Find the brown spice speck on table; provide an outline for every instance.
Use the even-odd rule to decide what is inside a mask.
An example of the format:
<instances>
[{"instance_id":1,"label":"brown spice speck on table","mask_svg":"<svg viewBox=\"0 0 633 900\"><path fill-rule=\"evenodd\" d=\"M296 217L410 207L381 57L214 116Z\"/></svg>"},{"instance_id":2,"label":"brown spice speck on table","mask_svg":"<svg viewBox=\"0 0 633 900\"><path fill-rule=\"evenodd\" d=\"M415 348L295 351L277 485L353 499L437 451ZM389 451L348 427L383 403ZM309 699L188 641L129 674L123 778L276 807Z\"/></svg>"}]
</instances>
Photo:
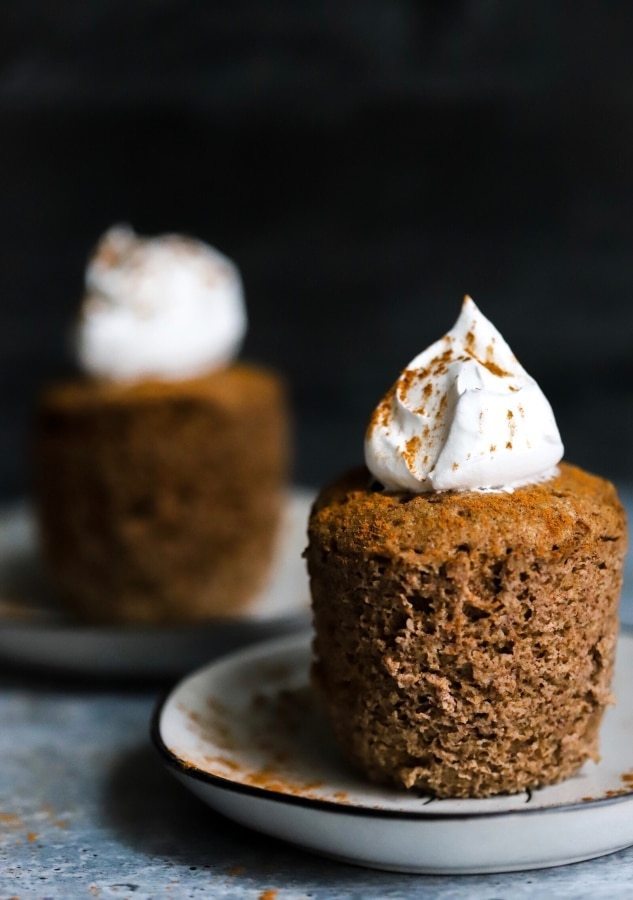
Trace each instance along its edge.
<instances>
[{"instance_id":1,"label":"brown spice speck on table","mask_svg":"<svg viewBox=\"0 0 633 900\"><path fill-rule=\"evenodd\" d=\"M246 868L241 865L235 865L227 869L227 874L231 877L238 877L244 875L246 872Z\"/></svg>"},{"instance_id":2,"label":"brown spice speck on table","mask_svg":"<svg viewBox=\"0 0 633 900\"><path fill-rule=\"evenodd\" d=\"M7 829L17 829L22 827L24 823L18 815L11 813L0 812L0 829L4 828Z\"/></svg>"}]
</instances>

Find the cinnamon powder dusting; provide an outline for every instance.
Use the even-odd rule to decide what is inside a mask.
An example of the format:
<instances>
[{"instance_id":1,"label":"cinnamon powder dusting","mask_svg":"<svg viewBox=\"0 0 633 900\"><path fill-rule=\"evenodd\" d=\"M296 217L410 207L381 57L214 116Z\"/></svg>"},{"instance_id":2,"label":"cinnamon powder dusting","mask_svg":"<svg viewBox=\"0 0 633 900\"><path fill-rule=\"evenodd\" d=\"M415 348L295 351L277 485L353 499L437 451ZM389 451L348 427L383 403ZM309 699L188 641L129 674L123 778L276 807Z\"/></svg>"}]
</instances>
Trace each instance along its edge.
<instances>
[{"instance_id":1,"label":"cinnamon powder dusting","mask_svg":"<svg viewBox=\"0 0 633 900\"><path fill-rule=\"evenodd\" d=\"M500 377L508 377L511 373L504 370L496 363L490 360L477 360L480 364L490 371L494 375Z\"/></svg>"},{"instance_id":2,"label":"cinnamon powder dusting","mask_svg":"<svg viewBox=\"0 0 633 900\"><path fill-rule=\"evenodd\" d=\"M511 374L496 363L493 358L494 352L494 347L493 342L486 347L486 359L480 359L475 352L475 342L474 325L468 332L465 337L465 348L470 357L471 357L494 375L498 377L507 377Z\"/></svg>"},{"instance_id":3,"label":"cinnamon powder dusting","mask_svg":"<svg viewBox=\"0 0 633 900\"><path fill-rule=\"evenodd\" d=\"M97 263L106 268L114 268L120 261L124 254L114 241L104 237L99 243L93 257L93 264Z\"/></svg>"},{"instance_id":4,"label":"cinnamon powder dusting","mask_svg":"<svg viewBox=\"0 0 633 900\"><path fill-rule=\"evenodd\" d=\"M388 427L391 412L392 404L396 389L397 382L387 392L373 412L370 419L367 430L367 438L369 438L376 427Z\"/></svg>"},{"instance_id":5,"label":"cinnamon powder dusting","mask_svg":"<svg viewBox=\"0 0 633 900\"><path fill-rule=\"evenodd\" d=\"M415 381L424 377L424 373L413 369L405 369L401 375L397 383L399 396L404 400L406 400L409 391Z\"/></svg>"},{"instance_id":6,"label":"cinnamon powder dusting","mask_svg":"<svg viewBox=\"0 0 633 900\"><path fill-rule=\"evenodd\" d=\"M421 443L421 439L418 435L414 435L405 443L405 449L403 454L406 464L409 469L412 469L415 461L415 457L419 450Z\"/></svg>"}]
</instances>

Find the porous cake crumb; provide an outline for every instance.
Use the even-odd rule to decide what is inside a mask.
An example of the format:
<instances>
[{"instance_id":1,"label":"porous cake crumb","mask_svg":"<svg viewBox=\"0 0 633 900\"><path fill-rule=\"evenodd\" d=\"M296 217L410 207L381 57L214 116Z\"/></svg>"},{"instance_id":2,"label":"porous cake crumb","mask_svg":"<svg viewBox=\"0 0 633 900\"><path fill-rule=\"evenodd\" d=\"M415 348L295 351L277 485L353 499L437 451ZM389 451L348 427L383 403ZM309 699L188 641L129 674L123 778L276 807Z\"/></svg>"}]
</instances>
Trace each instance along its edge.
<instances>
[{"instance_id":1,"label":"porous cake crumb","mask_svg":"<svg viewBox=\"0 0 633 900\"><path fill-rule=\"evenodd\" d=\"M442 797L476 797L515 792L560 781L574 773L587 759L598 760L598 730L604 710L612 700L610 689L618 624L617 613L626 540L625 515L611 483L564 463L557 478L508 493L453 492L424 494L390 493L371 485L367 470L352 472L322 492L310 516L308 556L316 634L314 678L341 749L369 778Z\"/></svg>"}]
</instances>

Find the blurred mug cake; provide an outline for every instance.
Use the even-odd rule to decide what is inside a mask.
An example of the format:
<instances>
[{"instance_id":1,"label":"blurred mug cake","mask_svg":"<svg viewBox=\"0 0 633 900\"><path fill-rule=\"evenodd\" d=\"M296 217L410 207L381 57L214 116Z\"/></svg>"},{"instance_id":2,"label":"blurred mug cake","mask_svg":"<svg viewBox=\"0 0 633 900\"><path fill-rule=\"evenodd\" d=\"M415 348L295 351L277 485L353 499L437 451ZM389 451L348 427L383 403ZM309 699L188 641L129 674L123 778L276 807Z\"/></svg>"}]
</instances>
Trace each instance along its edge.
<instances>
[{"instance_id":1,"label":"blurred mug cake","mask_svg":"<svg viewBox=\"0 0 633 900\"><path fill-rule=\"evenodd\" d=\"M444 797L478 797L520 791L556 782L574 773L586 759L598 759L598 734L604 708L609 705L626 534L624 511L610 482L561 461L563 447L550 404L499 333L467 297L458 320L450 332L412 360L374 411L365 437L366 468L347 474L321 493L310 517L308 556L316 633L315 678L340 745L349 758L372 779Z\"/></svg>"},{"instance_id":2,"label":"blurred mug cake","mask_svg":"<svg viewBox=\"0 0 633 900\"><path fill-rule=\"evenodd\" d=\"M35 485L43 554L59 597L81 617L100 622L181 622L230 615L248 605L265 579L274 550L288 463L288 421L284 387L277 374L235 361L248 325L240 276L234 264L210 245L174 234L145 239L127 227L114 227L102 237L86 270L86 291L75 335L76 355L83 375L45 391L38 409L35 446Z\"/></svg>"}]
</instances>

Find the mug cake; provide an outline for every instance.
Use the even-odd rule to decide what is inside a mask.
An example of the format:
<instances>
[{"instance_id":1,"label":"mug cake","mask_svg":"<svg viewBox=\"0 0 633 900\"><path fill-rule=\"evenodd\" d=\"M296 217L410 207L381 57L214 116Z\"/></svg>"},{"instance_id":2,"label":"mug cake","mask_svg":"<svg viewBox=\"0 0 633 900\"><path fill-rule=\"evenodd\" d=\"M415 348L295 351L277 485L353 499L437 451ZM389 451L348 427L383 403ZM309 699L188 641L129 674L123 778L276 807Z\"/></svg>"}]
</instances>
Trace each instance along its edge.
<instances>
[{"instance_id":1,"label":"mug cake","mask_svg":"<svg viewBox=\"0 0 633 900\"><path fill-rule=\"evenodd\" d=\"M573 774L588 759L597 760L601 715L610 702L626 531L624 511L612 483L562 461L563 447L550 403L497 331L467 296L454 328L409 363L372 415L365 439L366 467L347 474L322 491L311 513L307 552L315 627L314 679L341 750L368 778L442 797L477 797L516 792L556 782Z\"/></svg>"},{"instance_id":2,"label":"mug cake","mask_svg":"<svg viewBox=\"0 0 633 900\"><path fill-rule=\"evenodd\" d=\"M197 240L173 234L144 239L127 227L114 227L103 236L87 266L85 294L73 343L82 375L45 391L38 408L34 449L36 499L44 560L60 599L82 618L97 622L181 622L232 615L248 605L265 579L274 549L288 467L288 418L284 385L274 372L235 361L246 331L247 317L240 275L235 265L217 250Z\"/></svg>"}]
</instances>

